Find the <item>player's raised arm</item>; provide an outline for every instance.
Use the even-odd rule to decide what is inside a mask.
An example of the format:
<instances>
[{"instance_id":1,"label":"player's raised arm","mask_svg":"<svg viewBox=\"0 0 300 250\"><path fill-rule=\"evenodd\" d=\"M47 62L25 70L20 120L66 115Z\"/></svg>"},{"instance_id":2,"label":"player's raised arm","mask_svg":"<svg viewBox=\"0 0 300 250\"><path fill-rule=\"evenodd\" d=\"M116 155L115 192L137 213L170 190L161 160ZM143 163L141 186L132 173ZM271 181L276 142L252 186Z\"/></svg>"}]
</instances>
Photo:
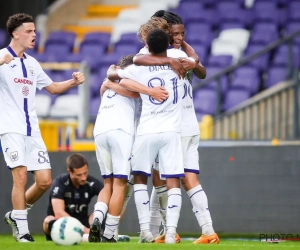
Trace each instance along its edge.
<instances>
[{"instance_id":1,"label":"player's raised arm","mask_svg":"<svg viewBox=\"0 0 300 250\"><path fill-rule=\"evenodd\" d=\"M133 80L127 79L123 79L120 81L120 85L129 90L141 93L148 95L152 97L156 100L161 102L165 100L169 97L169 94L164 87L160 86L154 87L155 88L150 88L139 83Z\"/></svg>"},{"instance_id":2,"label":"player's raised arm","mask_svg":"<svg viewBox=\"0 0 300 250\"><path fill-rule=\"evenodd\" d=\"M68 90L73 87L77 86L81 84L85 81L84 75L80 72L74 72L72 75L72 79L66 80L68 81L58 82L54 82L48 86L46 88L47 91L52 94L60 94Z\"/></svg>"},{"instance_id":3,"label":"player's raised arm","mask_svg":"<svg viewBox=\"0 0 300 250\"><path fill-rule=\"evenodd\" d=\"M112 81L118 80L122 78L118 75L118 69L119 69L121 68L115 65L111 65L108 70L107 73L107 78Z\"/></svg>"}]
</instances>

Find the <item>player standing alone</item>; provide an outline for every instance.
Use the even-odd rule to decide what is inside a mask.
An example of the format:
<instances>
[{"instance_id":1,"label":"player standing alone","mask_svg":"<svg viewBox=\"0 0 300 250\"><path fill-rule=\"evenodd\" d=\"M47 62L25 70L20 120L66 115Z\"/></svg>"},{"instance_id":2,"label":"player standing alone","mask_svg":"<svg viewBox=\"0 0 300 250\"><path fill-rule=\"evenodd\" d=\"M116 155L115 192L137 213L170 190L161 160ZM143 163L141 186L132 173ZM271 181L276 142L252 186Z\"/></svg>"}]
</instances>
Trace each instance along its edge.
<instances>
[{"instance_id":1,"label":"player standing alone","mask_svg":"<svg viewBox=\"0 0 300 250\"><path fill-rule=\"evenodd\" d=\"M12 228L14 238L19 242L34 242L33 238L30 234L28 226L26 204L29 209L44 193L51 186L51 169L48 155L46 147L42 139L35 109L35 100L36 88L41 89L45 87L50 94L60 94L71 88L84 82L84 77L82 73L77 72L72 74L72 79L62 82L53 82L42 69L39 63L32 57L25 53L25 50L34 48L36 35L34 22L32 17L26 14L21 13L10 16L7 22L7 30L11 37L11 41L8 47L0 50L0 138L5 160L11 171L13 179L12 200L13 210L7 213L4 219ZM27 170L34 173L35 182L26 192L27 179Z\"/></svg>"}]
</instances>

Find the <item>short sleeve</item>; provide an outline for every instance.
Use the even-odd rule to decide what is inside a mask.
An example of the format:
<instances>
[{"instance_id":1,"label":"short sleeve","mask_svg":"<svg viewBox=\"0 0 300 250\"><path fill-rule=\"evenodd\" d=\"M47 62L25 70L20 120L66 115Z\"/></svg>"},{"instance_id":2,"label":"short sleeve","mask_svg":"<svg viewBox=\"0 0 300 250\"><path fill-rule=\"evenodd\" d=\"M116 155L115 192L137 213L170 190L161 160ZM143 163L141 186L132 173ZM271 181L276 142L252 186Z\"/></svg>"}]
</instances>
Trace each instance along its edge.
<instances>
[{"instance_id":1,"label":"short sleeve","mask_svg":"<svg viewBox=\"0 0 300 250\"><path fill-rule=\"evenodd\" d=\"M40 90L45 87L49 86L53 82L50 78L43 70L39 63L38 64L37 60L35 66L36 64L37 80L37 88Z\"/></svg>"},{"instance_id":2,"label":"short sleeve","mask_svg":"<svg viewBox=\"0 0 300 250\"><path fill-rule=\"evenodd\" d=\"M65 186L62 182L61 184L60 178L55 178L53 182L51 187L50 194L51 198L62 199L64 199L65 191Z\"/></svg>"},{"instance_id":3,"label":"short sleeve","mask_svg":"<svg viewBox=\"0 0 300 250\"><path fill-rule=\"evenodd\" d=\"M145 46L142 48L141 48L138 54L142 54L145 55L150 54L150 53L147 47Z\"/></svg>"},{"instance_id":4,"label":"short sleeve","mask_svg":"<svg viewBox=\"0 0 300 250\"><path fill-rule=\"evenodd\" d=\"M137 78L139 69L137 66L133 65L132 65L123 70L119 69L117 72L120 78L125 78L133 80L138 81L138 76Z\"/></svg>"}]
</instances>

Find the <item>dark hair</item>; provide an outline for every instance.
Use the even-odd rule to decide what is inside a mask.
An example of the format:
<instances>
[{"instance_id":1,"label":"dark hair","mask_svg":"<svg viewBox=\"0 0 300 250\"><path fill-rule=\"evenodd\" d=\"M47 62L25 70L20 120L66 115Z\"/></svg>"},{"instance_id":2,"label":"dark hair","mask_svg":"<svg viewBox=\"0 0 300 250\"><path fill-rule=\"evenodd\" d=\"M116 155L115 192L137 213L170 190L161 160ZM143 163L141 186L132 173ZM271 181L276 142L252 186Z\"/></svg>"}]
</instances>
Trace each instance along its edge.
<instances>
[{"instance_id":1,"label":"dark hair","mask_svg":"<svg viewBox=\"0 0 300 250\"><path fill-rule=\"evenodd\" d=\"M69 156L66 161L67 167L71 172L74 172L74 169L78 169L83 167L85 165L89 166L88 165L87 159L82 155L78 153L77 153Z\"/></svg>"},{"instance_id":2,"label":"dark hair","mask_svg":"<svg viewBox=\"0 0 300 250\"><path fill-rule=\"evenodd\" d=\"M133 64L133 61L134 55L126 55L128 56L124 56L118 63L117 66L119 66L123 69Z\"/></svg>"},{"instance_id":3,"label":"dark hair","mask_svg":"<svg viewBox=\"0 0 300 250\"><path fill-rule=\"evenodd\" d=\"M166 20L168 23L170 25L183 24L182 18L178 15L174 13L168 11L160 10L156 12L153 16L154 17L160 17Z\"/></svg>"},{"instance_id":4,"label":"dark hair","mask_svg":"<svg viewBox=\"0 0 300 250\"><path fill-rule=\"evenodd\" d=\"M9 17L6 26L7 24L7 31L11 37L13 37L12 33L14 32L16 28L20 27L23 23L29 23L34 22L33 17L27 14L22 13L18 13L18 14L13 15Z\"/></svg>"},{"instance_id":5,"label":"dark hair","mask_svg":"<svg viewBox=\"0 0 300 250\"><path fill-rule=\"evenodd\" d=\"M149 51L155 53L153 54L158 54L162 52L166 51L169 45L169 38L168 34L164 31L160 29L154 29L148 33L146 40L146 42L149 48Z\"/></svg>"}]
</instances>

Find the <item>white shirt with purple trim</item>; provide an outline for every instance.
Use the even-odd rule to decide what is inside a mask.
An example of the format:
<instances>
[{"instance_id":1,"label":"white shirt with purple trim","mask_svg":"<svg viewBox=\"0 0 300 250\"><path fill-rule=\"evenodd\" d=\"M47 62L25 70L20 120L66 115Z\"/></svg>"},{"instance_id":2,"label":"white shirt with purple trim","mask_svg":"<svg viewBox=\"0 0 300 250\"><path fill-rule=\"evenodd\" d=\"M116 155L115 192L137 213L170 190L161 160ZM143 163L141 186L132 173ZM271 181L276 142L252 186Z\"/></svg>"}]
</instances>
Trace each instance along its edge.
<instances>
[{"instance_id":1,"label":"white shirt with purple trim","mask_svg":"<svg viewBox=\"0 0 300 250\"><path fill-rule=\"evenodd\" d=\"M181 133L181 137L199 135L200 133L199 126L196 115L194 107L193 98L193 91L191 83L191 79L189 79L188 74L185 79L184 88L184 93L182 103L182 114ZM167 50L167 55L168 57L177 58L188 58L187 54L183 51L178 49L172 48ZM149 54L149 51L147 47L143 47L139 52L139 54Z\"/></svg>"},{"instance_id":2,"label":"white shirt with purple trim","mask_svg":"<svg viewBox=\"0 0 300 250\"><path fill-rule=\"evenodd\" d=\"M16 133L28 136L40 136L40 130L35 108L35 100L36 88L41 89L44 87L48 86L53 82L43 70L37 60L27 54L24 54L24 58L18 58L13 50L9 47L0 50L0 57L10 53L15 58L8 64L4 64L0 66L0 134L11 133Z\"/></svg>"},{"instance_id":3,"label":"white shirt with purple trim","mask_svg":"<svg viewBox=\"0 0 300 250\"><path fill-rule=\"evenodd\" d=\"M180 132L181 116L181 102L184 91L183 85L185 81L178 78L169 65L159 66L140 66L132 65L123 70L118 70L118 73L121 78L126 78L134 80L144 85L149 87L164 86L169 93L169 98L162 102L156 101L151 97L142 93L140 94L142 101L142 110L139 124L137 130L137 135L150 134L148 133L175 132Z\"/></svg>"}]
</instances>

